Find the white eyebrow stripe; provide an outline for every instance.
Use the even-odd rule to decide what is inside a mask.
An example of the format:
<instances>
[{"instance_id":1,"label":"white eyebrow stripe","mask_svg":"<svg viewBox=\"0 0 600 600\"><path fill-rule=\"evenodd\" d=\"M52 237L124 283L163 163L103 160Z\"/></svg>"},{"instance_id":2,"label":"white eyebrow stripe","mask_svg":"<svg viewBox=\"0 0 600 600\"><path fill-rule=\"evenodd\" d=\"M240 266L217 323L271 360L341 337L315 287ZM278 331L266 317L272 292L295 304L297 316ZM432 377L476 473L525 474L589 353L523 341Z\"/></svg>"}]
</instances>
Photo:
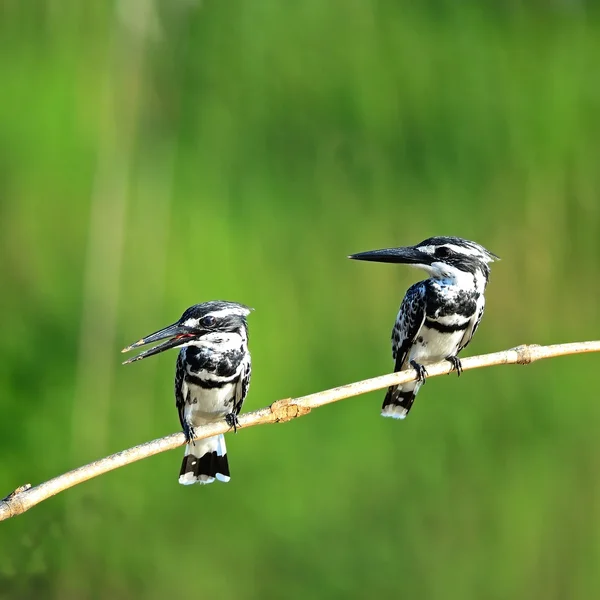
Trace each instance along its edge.
<instances>
[{"instance_id":1,"label":"white eyebrow stripe","mask_svg":"<svg viewBox=\"0 0 600 600\"><path fill-rule=\"evenodd\" d=\"M189 327L196 327L198 324L198 319L190 318L183 322L183 324L184 326Z\"/></svg>"},{"instance_id":2,"label":"white eyebrow stripe","mask_svg":"<svg viewBox=\"0 0 600 600\"><path fill-rule=\"evenodd\" d=\"M427 246L422 246L418 247L419 250L428 254L433 254L435 251L436 247L432 245L425 245Z\"/></svg>"},{"instance_id":3,"label":"white eyebrow stripe","mask_svg":"<svg viewBox=\"0 0 600 600\"><path fill-rule=\"evenodd\" d=\"M206 314L217 318L223 318L223 317L236 315L241 316L247 316L250 311L246 309L239 307L234 307L232 308L227 308L211 312Z\"/></svg>"},{"instance_id":4,"label":"white eyebrow stripe","mask_svg":"<svg viewBox=\"0 0 600 600\"><path fill-rule=\"evenodd\" d=\"M476 255L482 256L482 252L476 248L469 246L458 246L454 244L449 243L442 246L448 248L457 254Z\"/></svg>"}]
</instances>

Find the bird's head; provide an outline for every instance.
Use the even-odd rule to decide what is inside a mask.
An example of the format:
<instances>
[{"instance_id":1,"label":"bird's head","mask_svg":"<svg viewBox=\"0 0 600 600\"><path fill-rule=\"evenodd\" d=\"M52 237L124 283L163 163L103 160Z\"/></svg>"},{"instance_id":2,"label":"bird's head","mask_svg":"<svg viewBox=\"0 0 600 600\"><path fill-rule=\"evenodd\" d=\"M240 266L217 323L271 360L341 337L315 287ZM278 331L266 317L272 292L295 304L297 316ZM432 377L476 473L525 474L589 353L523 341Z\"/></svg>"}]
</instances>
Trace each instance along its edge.
<instances>
[{"instance_id":1,"label":"bird's head","mask_svg":"<svg viewBox=\"0 0 600 600\"><path fill-rule=\"evenodd\" d=\"M167 340L127 360L123 364L134 362L173 348L195 345L200 345L203 339L215 333L238 333L243 336L247 333L246 317L252 310L245 305L224 301L211 301L192 306L186 310L177 322L143 338L122 350L122 352L127 352L140 346L163 340Z\"/></svg>"},{"instance_id":2,"label":"bird's head","mask_svg":"<svg viewBox=\"0 0 600 600\"><path fill-rule=\"evenodd\" d=\"M461 275L482 273L486 281L489 275L489 264L500 258L475 242L456 237L445 237L441 236L429 238L413 246L383 249L353 254L349 258L359 260L394 263L401 263L424 269L431 277L438 278L458 279Z\"/></svg>"}]
</instances>

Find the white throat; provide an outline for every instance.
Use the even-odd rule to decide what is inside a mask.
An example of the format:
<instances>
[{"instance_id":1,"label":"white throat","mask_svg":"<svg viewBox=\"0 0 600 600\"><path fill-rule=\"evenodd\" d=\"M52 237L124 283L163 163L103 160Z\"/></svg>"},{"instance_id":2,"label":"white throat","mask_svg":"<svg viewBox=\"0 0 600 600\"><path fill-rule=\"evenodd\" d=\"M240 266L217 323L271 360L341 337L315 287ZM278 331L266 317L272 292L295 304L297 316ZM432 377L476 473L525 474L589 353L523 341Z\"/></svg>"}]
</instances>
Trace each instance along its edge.
<instances>
[{"instance_id":1,"label":"white throat","mask_svg":"<svg viewBox=\"0 0 600 600\"><path fill-rule=\"evenodd\" d=\"M233 332L213 332L206 334L200 338L181 345L182 348L191 346L201 348L210 348L215 351L221 352L225 352L238 349L242 346L246 346L247 342L247 336L245 331L242 327L241 330Z\"/></svg>"},{"instance_id":2,"label":"white throat","mask_svg":"<svg viewBox=\"0 0 600 600\"><path fill-rule=\"evenodd\" d=\"M481 269L477 269L474 273L464 271L445 263L439 262L435 262L430 265L418 265L426 271L427 271L430 277L446 285L451 285L459 287L464 290L474 290L483 293L487 283L486 277Z\"/></svg>"}]
</instances>

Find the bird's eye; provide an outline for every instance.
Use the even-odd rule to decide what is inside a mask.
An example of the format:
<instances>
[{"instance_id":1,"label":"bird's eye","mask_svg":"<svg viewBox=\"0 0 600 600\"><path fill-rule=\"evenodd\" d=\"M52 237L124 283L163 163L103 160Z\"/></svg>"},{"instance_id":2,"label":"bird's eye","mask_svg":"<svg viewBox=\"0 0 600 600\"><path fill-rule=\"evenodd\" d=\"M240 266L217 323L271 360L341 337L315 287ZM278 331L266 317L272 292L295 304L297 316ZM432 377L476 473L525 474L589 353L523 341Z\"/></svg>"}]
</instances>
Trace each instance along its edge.
<instances>
[{"instance_id":1,"label":"bird's eye","mask_svg":"<svg viewBox=\"0 0 600 600\"><path fill-rule=\"evenodd\" d=\"M216 323L216 319L213 315L209 315L202 317L200 320L200 324L205 327L213 327Z\"/></svg>"},{"instance_id":2,"label":"bird's eye","mask_svg":"<svg viewBox=\"0 0 600 600\"><path fill-rule=\"evenodd\" d=\"M443 246L436 249L435 254L436 257L444 258L449 257L451 253L450 249L444 246Z\"/></svg>"}]
</instances>

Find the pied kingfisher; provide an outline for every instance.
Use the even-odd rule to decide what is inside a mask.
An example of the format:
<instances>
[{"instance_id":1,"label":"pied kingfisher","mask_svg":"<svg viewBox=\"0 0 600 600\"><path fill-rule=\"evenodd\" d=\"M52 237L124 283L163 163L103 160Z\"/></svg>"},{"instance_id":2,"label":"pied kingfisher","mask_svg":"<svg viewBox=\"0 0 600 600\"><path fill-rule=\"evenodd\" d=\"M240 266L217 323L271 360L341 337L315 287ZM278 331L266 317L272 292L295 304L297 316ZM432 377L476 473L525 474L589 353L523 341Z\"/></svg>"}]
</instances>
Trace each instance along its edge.
<instances>
[{"instance_id":1,"label":"pied kingfisher","mask_svg":"<svg viewBox=\"0 0 600 600\"><path fill-rule=\"evenodd\" d=\"M382 406L382 416L402 419L406 417L411 408L418 390L425 381L427 373L424 365L447 359L460 376L461 362L457 355L471 340L482 318L485 304L484 292L489 278L490 269L488 264L499 258L477 243L456 237L431 237L414 246L378 250L354 254L348 258L369 261L407 264L425 270L430 277L411 286L408 290L400 307L392 332L392 354L395 361L395 372L412 367L418 372L418 380L389 388Z\"/></svg>"},{"instance_id":2,"label":"pied kingfisher","mask_svg":"<svg viewBox=\"0 0 600 600\"><path fill-rule=\"evenodd\" d=\"M229 481L230 477L224 435L194 441L195 427L225 418L230 427L237 428L237 419L248 390L251 373L251 360L248 348L248 331L246 319L251 309L241 304L224 301L211 301L189 307L177 322L137 341L122 351L126 352L137 347L168 338L168 340L127 360L123 364L134 362L172 348L180 348L176 366L175 385L176 406L187 444L178 482L184 485L197 483L206 484L214 482L215 478L223 482Z\"/></svg>"}]
</instances>

